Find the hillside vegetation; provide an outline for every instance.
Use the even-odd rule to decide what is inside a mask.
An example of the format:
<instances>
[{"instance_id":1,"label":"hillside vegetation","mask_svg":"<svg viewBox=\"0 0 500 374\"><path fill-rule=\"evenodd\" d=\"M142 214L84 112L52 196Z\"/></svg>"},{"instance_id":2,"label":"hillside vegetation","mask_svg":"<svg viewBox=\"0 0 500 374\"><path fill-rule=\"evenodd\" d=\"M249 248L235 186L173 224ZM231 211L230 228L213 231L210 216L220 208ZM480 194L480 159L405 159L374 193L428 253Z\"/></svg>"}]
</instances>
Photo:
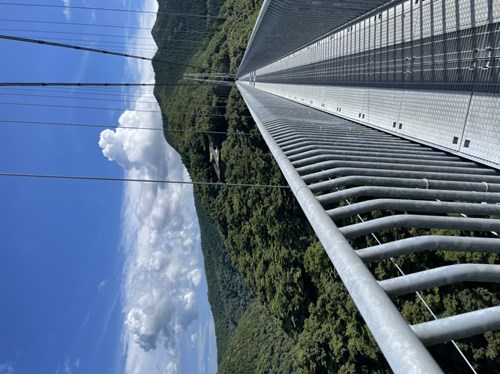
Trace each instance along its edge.
<instances>
[{"instance_id":1,"label":"hillside vegetation","mask_svg":"<svg viewBox=\"0 0 500 374\"><path fill-rule=\"evenodd\" d=\"M209 297L216 322L220 373L390 373L389 368L348 294L290 191L280 188L221 186L196 186L195 191L209 286ZM179 152L193 180L217 182L218 178L209 160L209 142L221 148L224 183L274 185L280 186L286 183L253 122L236 88L200 84L171 88L158 86L156 92L164 117L165 137ZM204 69L187 68L186 72L235 72L241 60L258 13L261 1L245 0L226 0L220 7L220 20L206 23L198 21L188 24L195 30L211 30L212 34L187 56L160 54L155 58L189 62ZM424 298L439 316L500 304L498 288L480 284L473 288L446 287L425 291ZM499 366L500 333L490 333L462 341L460 346L479 372L494 372ZM398 258L398 263L408 272L417 271L425 264L442 264L455 263L471 257L477 262L498 263L498 256L460 253L437 252L413 254ZM450 343L433 347L432 352L442 367L451 372L467 372L465 364ZM431 319L427 311L414 294L395 301L409 322L414 323ZM154 33L157 44L170 43L181 23L159 17ZM179 81L183 70L159 63L154 63L157 83ZM373 265L372 271L380 278L396 275L390 260ZM413 236L413 231L394 230L382 233L382 238ZM160 1L160 9L172 9L170 4L194 5L192 1ZM353 245L365 245L371 238L361 238ZM208 10L205 3L199 2L200 9Z\"/></svg>"}]
</instances>

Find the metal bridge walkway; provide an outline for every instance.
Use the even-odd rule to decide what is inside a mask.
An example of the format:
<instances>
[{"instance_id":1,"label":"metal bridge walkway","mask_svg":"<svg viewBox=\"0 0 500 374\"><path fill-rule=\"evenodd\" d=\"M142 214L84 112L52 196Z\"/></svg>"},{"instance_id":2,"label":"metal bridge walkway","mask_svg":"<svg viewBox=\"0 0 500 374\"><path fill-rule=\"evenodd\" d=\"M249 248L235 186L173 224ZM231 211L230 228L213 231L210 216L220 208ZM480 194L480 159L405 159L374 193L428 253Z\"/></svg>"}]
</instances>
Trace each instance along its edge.
<instances>
[{"instance_id":1,"label":"metal bridge walkway","mask_svg":"<svg viewBox=\"0 0 500 374\"><path fill-rule=\"evenodd\" d=\"M409 253L443 250L500 253L500 150L500 0L265 0L237 74L238 86L269 147L332 262L393 370L400 373L441 371L424 346L500 329L500 305L412 326L404 320L391 299L409 293L459 282L500 282L500 265L464 263L432 268L425 263L418 272L378 281L368 269L369 263L389 258L397 268L397 257Z\"/></svg>"},{"instance_id":2,"label":"metal bridge walkway","mask_svg":"<svg viewBox=\"0 0 500 374\"><path fill-rule=\"evenodd\" d=\"M439 250L499 253L500 247L496 232L500 232L500 194L500 174L492 168L349 121L312 109L238 82L239 88L253 117L307 217L389 363L395 372L440 372L439 368L424 346L461 338L500 328L500 306L409 326L392 302L390 298L425 289L461 282L500 282L500 265L460 264L431 269L380 281L376 280L364 264L413 252ZM422 235L381 243L377 237L379 232L396 228L419 229ZM352 247L350 243L356 243L355 238L371 236L376 244L365 247ZM454 236L432 235L437 230L455 230L460 234Z\"/></svg>"}]
</instances>

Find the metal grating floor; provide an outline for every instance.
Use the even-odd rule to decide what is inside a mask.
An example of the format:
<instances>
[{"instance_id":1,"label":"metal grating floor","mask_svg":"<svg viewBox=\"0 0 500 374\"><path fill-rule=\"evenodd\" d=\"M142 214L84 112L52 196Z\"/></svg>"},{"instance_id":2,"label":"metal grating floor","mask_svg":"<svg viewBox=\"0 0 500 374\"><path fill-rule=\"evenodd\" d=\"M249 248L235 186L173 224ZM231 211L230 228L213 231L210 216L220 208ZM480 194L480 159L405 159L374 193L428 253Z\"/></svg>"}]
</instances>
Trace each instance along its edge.
<instances>
[{"instance_id":1,"label":"metal grating floor","mask_svg":"<svg viewBox=\"0 0 500 374\"><path fill-rule=\"evenodd\" d=\"M389 316L387 303L390 298L429 288L462 282L487 282L500 283L500 265L465 263L423 270L415 273L379 281L362 271L360 265L413 252L438 250L500 253L500 172L450 154L324 113L242 84L237 84L268 145L339 274L393 369L400 373L412 368L412 358L395 356L401 355L401 347L393 347L384 340L390 339L404 341L405 337L386 334L390 326L383 326L385 319L397 325ZM410 330L425 346L474 335L500 328L500 305L412 326ZM417 229L424 234L385 242L379 241L377 236L381 231L400 229ZM437 230L457 235L436 235ZM419 368L427 358L418 357ZM388 298L377 294L377 286ZM360 248L359 243L374 243ZM371 293L362 290L374 287ZM415 348L415 341L409 343Z\"/></svg>"}]
</instances>

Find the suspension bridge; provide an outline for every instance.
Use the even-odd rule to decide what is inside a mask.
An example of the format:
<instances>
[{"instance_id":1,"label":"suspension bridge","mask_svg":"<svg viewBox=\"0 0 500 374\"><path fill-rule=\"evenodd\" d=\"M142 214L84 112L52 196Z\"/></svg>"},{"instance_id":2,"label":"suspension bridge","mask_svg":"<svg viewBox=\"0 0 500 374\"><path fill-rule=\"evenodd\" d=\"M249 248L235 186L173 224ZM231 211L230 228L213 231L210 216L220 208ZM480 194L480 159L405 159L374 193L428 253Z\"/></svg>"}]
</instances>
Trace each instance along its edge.
<instances>
[{"instance_id":1,"label":"suspension bridge","mask_svg":"<svg viewBox=\"0 0 500 374\"><path fill-rule=\"evenodd\" d=\"M398 264L398 255L436 250L500 253L500 209L500 144L499 39L500 3L490 0L336 1L265 0L236 77L238 87L267 144L319 239L392 369L399 373L433 373L443 371L425 347L451 341L473 371L473 367L453 340L500 329L500 306L439 318L425 302L422 292L430 288L466 282L500 283L500 265L469 263L453 264L408 274ZM391 299L414 292L428 310L430 321L409 325ZM400 275L394 278L378 280L365 264L390 259ZM395 229L413 230L424 234L382 242L379 232ZM360 245L357 238L370 238L375 245Z\"/></svg>"},{"instance_id":2,"label":"suspension bridge","mask_svg":"<svg viewBox=\"0 0 500 374\"><path fill-rule=\"evenodd\" d=\"M399 266L397 257L403 254L437 250L499 253L500 211L500 145L499 36L500 4L493 0L434 0L376 1L372 0L334 1L265 0L244 57L236 75L237 84L261 133L307 217L387 360L395 372L441 372L440 368L425 347L445 342L460 339L500 328L500 307L496 306L440 319L425 302L422 292L429 288L464 282L500 283L500 265L469 263L455 264L408 274ZM151 52L154 45L144 45L130 53L127 43L114 39L122 36L104 31L125 30L126 26L93 24L89 26L107 28L93 34L110 38L97 46L88 33L43 28L64 23L56 21L29 20L29 28L21 28L27 20L3 19L0 39L146 60L140 52ZM105 96L124 102L121 92L101 89L130 87L147 90L150 99L154 83L0 82L0 88L30 89L31 97L47 92L47 88L57 88L56 94L73 94L81 100ZM411 326L406 322L391 299L414 292L429 311L429 321ZM383 242L379 234L382 230L397 229L453 232L457 235L428 234ZM376 279L365 264L389 258L401 276L390 279ZM3 173L2 176L126 181L121 178ZM102 127L106 125L44 121L36 121L40 125ZM203 81L221 79L218 73L206 72L186 77ZM369 246L353 245L354 239L370 237L377 244ZM3 124L36 122L5 118ZM182 183L178 181L156 181L136 179L132 182ZM284 188L288 186L261 185L262 188ZM256 187L248 184L227 187ZM222 75L223 80L232 80L232 76ZM184 37L195 39L187 30ZM81 88L78 94L68 89Z\"/></svg>"}]
</instances>

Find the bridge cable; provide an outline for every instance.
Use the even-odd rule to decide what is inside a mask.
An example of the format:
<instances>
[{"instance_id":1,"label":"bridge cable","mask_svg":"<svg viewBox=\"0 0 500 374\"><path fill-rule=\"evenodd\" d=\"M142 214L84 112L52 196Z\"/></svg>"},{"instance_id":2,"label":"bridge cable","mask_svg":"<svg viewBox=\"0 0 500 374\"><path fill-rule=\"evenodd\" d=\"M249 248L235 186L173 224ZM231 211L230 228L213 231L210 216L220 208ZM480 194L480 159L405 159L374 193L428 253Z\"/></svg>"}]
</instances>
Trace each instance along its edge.
<instances>
[{"instance_id":1,"label":"bridge cable","mask_svg":"<svg viewBox=\"0 0 500 374\"><path fill-rule=\"evenodd\" d=\"M71 5L45 4L16 3L8 2L0 2L0 5L8 6L23 7L55 8L64 9L74 9L79 10L98 11L121 12L142 14L159 15L169 15L187 17L202 18L221 19L225 19L220 17L208 15L189 13L175 12L155 11L139 10L118 8L114 8L92 7Z\"/></svg>"},{"instance_id":2,"label":"bridge cable","mask_svg":"<svg viewBox=\"0 0 500 374\"><path fill-rule=\"evenodd\" d=\"M0 82L0 87L150 87L185 86L195 86L199 87L199 84L187 83L119 83L111 83L89 82L22 82Z\"/></svg>"},{"instance_id":3,"label":"bridge cable","mask_svg":"<svg viewBox=\"0 0 500 374\"><path fill-rule=\"evenodd\" d=\"M109 51L107 50L97 49L62 43L52 42L44 40L32 39L0 34L0 39L43 45L71 49L79 50L97 53L117 56L148 61L153 61L153 58L151 58L123 53ZM184 63L155 59L155 62L168 64L173 65L196 68L196 69L209 70L208 68L198 66Z\"/></svg>"},{"instance_id":4,"label":"bridge cable","mask_svg":"<svg viewBox=\"0 0 500 374\"><path fill-rule=\"evenodd\" d=\"M124 42L119 41L97 40L88 40L73 38L66 38L48 37L48 41L52 42L67 41L87 43L86 45L78 45L81 47L86 47L89 45L96 44L103 48L125 49L128 48L132 49L137 52L149 53L159 51L171 51L173 48L158 48L156 45L152 44L147 45L145 44L138 45L134 43Z\"/></svg>"},{"instance_id":5,"label":"bridge cable","mask_svg":"<svg viewBox=\"0 0 500 374\"><path fill-rule=\"evenodd\" d=\"M47 92L71 95L69 96L39 95L42 91L38 90L32 90L28 89L26 90L11 88L7 91L2 90L0 86L0 96L36 97L60 99L89 101L112 102L134 103L143 104L152 104L154 105L159 104L158 101L151 101L133 100L134 97L123 98L122 94L117 93L108 95L99 93L95 94L82 92L50 90L44 90L43 92ZM141 94L140 98L142 98L154 100L154 96L147 94ZM214 105L214 106L206 104L204 107L217 108L226 108L226 105ZM95 95L101 95L111 97L122 97L121 99L112 99L99 97L95 97ZM80 96L80 95L93 96L91 97Z\"/></svg>"},{"instance_id":6,"label":"bridge cable","mask_svg":"<svg viewBox=\"0 0 500 374\"><path fill-rule=\"evenodd\" d=\"M26 29L1 28L0 27L0 31L21 32L27 32L48 34L65 35L93 36L103 37L118 38L126 38L130 40L135 40L133 39L142 40L146 40L150 41L154 40L151 36L147 37L136 36L122 35L107 34L93 33L77 32L57 31L54 30ZM190 41L187 39L176 39L172 41L179 42L183 42ZM181 31L176 31L175 34L188 33ZM203 33L203 35L199 37L202 38L205 36L208 36L208 33Z\"/></svg>"},{"instance_id":7,"label":"bridge cable","mask_svg":"<svg viewBox=\"0 0 500 374\"><path fill-rule=\"evenodd\" d=\"M35 23L40 24L54 24L68 26L82 26L93 27L116 28L120 29L143 30L151 33L151 28L146 27L132 26L119 25L99 24L91 23L93 24L85 23L70 22L52 21L33 20L15 19L1 19L0 17L0 22L21 23L27 23L31 24ZM210 35L209 31L189 31L190 34L197 34ZM178 32L184 32L183 30Z\"/></svg>"},{"instance_id":8,"label":"bridge cable","mask_svg":"<svg viewBox=\"0 0 500 374\"><path fill-rule=\"evenodd\" d=\"M0 28L0 31L19 32L28 32L48 34L65 35L69 35L92 36L106 37L115 38L121 38L146 40L151 41L153 37L144 37L136 36L130 37L126 35L118 35L102 34L96 33L74 32L48 30L24 29Z\"/></svg>"},{"instance_id":9,"label":"bridge cable","mask_svg":"<svg viewBox=\"0 0 500 374\"><path fill-rule=\"evenodd\" d=\"M4 172L0 172L0 177L10 177L27 178L46 179L69 180L94 181L125 182L153 183L164 184L177 184L184 185L205 186L228 187L257 188L291 189L288 185L255 184L245 183L233 183L211 182L188 181L170 180L160 180L148 179L128 178L108 177L86 176L66 175L44 174L14 173Z\"/></svg>"},{"instance_id":10,"label":"bridge cable","mask_svg":"<svg viewBox=\"0 0 500 374\"><path fill-rule=\"evenodd\" d=\"M59 108L84 109L82 110L95 110L118 111L130 111L150 113L162 113L162 110L148 109L122 108L105 107L89 106L67 105L51 104L29 103L13 102L6 102L0 101L0 105L30 106L38 107ZM203 115L203 113L182 112L172 111L167 111L167 114L195 115ZM211 117L225 117L225 114L213 114L207 113L205 114ZM236 116L239 118L253 118L250 116Z\"/></svg>"},{"instance_id":11,"label":"bridge cable","mask_svg":"<svg viewBox=\"0 0 500 374\"><path fill-rule=\"evenodd\" d=\"M103 97L108 97L121 98L125 97L128 99L140 98L143 99L154 99L154 95L152 91L142 91L140 90L128 92L124 91L118 91L113 92L105 91L76 90L70 89L53 90L45 88L40 89L32 88L22 88L0 87L0 92L5 93L15 92L19 92L23 93L25 92L42 93L55 93L59 94L72 95L70 96L64 96L67 98L89 98L86 96L90 96L98 100L103 99Z\"/></svg>"},{"instance_id":12,"label":"bridge cable","mask_svg":"<svg viewBox=\"0 0 500 374\"><path fill-rule=\"evenodd\" d=\"M88 101L111 102L131 103L138 104L149 104L156 105L159 103L156 101L140 101L121 99L97 98L66 96L43 95L19 93L4 92L0 91L0 96L7 96L11 97L13 96L28 97L47 98L56 99L77 100Z\"/></svg>"},{"instance_id":13,"label":"bridge cable","mask_svg":"<svg viewBox=\"0 0 500 374\"><path fill-rule=\"evenodd\" d=\"M157 131L183 133L195 133L215 135L238 136L248 136L263 137L260 133L231 132L223 131L194 130L182 129L146 127L125 126L115 125L93 124L74 123L56 122L34 121L8 120L0 119L0 124L9 125L21 125L50 126L78 127L82 127L106 129L112 129L114 130L121 129Z\"/></svg>"}]
</instances>

